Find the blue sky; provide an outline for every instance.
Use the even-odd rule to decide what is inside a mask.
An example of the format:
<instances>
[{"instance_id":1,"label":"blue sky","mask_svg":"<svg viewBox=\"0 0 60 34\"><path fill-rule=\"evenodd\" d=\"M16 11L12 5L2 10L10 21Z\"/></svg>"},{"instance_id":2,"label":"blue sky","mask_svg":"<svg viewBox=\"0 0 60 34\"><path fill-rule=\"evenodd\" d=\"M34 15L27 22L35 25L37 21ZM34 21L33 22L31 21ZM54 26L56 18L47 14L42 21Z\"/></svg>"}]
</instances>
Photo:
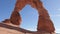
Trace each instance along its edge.
<instances>
[{"instance_id":1,"label":"blue sky","mask_svg":"<svg viewBox=\"0 0 60 34\"><path fill-rule=\"evenodd\" d=\"M22 27L22 28L30 30L35 31L37 27L38 18L38 14L37 10L33 8L29 5L26 5L21 11L20 13L22 18L22 22L20 27ZM60 0L42 0L44 6L48 11L52 21L53 21L54 25L56 29L56 32L59 33L60 33L60 17L59 19L60 15L60 3L59 5L60 1ZM0 0L0 22L4 20L5 19L11 18L10 17L12 12L15 6L14 6L16 2L16 0Z\"/></svg>"}]
</instances>

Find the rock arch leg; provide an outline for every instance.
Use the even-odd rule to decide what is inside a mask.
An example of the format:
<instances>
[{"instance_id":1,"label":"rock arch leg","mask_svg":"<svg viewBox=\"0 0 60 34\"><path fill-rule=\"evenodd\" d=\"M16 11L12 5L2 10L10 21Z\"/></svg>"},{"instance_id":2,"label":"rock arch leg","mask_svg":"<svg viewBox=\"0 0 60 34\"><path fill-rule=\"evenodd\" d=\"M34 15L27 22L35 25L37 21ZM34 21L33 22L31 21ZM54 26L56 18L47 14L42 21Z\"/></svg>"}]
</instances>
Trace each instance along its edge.
<instances>
[{"instance_id":1,"label":"rock arch leg","mask_svg":"<svg viewBox=\"0 0 60 34\"><path fill-rule=\"evenodd\" d=\"M53 22L51 20L49 15L47 11L43 6L42 2L40 1L34 1L36 2L32 4L34 5L30 4L33 5L31 6L37 9L39 14L38 24L37 27L37 31L39 31L42 32L40 31L47 32L54 32L55 30Z\"/></svg>"},{"instance_id":2,"label":"rock arch leg","mask_svg":"<svg viewBox=\"0 0 60 34\"><path fill-rule=\"evenodd\" d=\"M11 15L10 19L11 23L16 25L20 25L21 19L21 15L20 17L19 11L23 10L21 9L27 4L23 2L25 1L23 1L17 0L14 10Z\"/></svg>"},{"instance_id":3,"label":"rock arch leg","mask_svg":"<svg viewBox=\"0 0 60 34\"><path fill-rule=\"evenodd\" d=\"M50 32L54 32L55 30L53 22L51 20L49 15L47 11L43 6L42 2L40 1L41 2L37 2L37 9L39 14L38 25L37 30L40 31Z\"/></svg>"}]
</instances>

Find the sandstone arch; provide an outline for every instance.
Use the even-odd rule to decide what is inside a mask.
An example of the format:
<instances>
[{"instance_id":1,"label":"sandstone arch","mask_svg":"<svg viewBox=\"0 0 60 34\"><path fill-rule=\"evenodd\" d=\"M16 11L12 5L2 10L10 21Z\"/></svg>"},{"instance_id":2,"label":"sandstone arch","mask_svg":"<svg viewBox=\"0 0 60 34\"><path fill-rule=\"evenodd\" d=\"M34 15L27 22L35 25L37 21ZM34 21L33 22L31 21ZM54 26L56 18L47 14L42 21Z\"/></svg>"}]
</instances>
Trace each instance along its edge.
<instances>
[{"instance_id":1,"label":"sandstone arch","mask_svg":"<svg viewBox=\"0 0 60 34\"><path fill-rule=\"evenodd\" d=\"M54 32L55 31L54 24L53 24L47 11L43 6L42 2L39 0L17 0L14 10L11 15L10 20L12 24L19 25L21 22L21 17L19 13L19 11L20 11L24 8L26 4L30 4L31 6L32 7L37 9L39 14L38 24L37 27L37 31L44 32L44 31L47 32Z\"/></svg>"}]
</instances>

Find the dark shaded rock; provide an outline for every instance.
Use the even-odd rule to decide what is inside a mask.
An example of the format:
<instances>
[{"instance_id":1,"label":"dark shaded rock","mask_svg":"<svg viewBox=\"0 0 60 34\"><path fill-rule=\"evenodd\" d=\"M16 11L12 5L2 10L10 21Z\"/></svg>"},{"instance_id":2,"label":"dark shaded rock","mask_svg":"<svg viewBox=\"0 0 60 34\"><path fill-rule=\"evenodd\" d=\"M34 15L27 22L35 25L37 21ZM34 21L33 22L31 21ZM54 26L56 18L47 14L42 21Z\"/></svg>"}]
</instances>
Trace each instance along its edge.
<instances>
[{"instance_id":1,"label":"dark shaded rock","mask_svg":"<svg viewBox=\"0 0 60 34\"><path fill-rule=\"evenodd\" d=\"M5 20L1 22L5 23L11 23L10 20L11 19L5 19Z\"/></svg>"},{"instance_id":2,"label":"dark shaded rock","mask_svg":"<svg viewBox=\"0 0 60 34\"><path fill-rule=\"evenodd\" d=\"M15 25L20 25L21 19L20 14L17 12L13 12L10 19L10 22Z\"/></svg>"}]
</instances>

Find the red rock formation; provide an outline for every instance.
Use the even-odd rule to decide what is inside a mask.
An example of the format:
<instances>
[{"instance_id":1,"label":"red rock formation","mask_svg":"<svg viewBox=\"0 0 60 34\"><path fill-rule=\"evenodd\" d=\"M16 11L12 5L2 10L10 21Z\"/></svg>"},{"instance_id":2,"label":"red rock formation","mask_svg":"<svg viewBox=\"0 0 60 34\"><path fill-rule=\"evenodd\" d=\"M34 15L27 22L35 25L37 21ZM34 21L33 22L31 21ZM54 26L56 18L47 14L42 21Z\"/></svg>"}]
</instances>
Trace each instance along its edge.
<instances>
[{"instance_id":1,"label":"red rock formation","mask_svg":"<svg viewBox=\"0 0 60 34\"><path fill-rule=\"evenodd\" d=\"M9 19L4 19L6 20L2 21L4 23L11 23Z\"/></svg>"},{"instance_id":2,"label":"red rock formation","mask_svg":"<svg viewBox=\"0 0 60 34\"><path fill-rule=\"evenodd\" d=\"M30 4L32 7L37 9L39 14L39 18L38 23L37 30L41 32L42 31L50 32L54 32L55 30L54 26L51 20L50 19L49 15L47 11L43 6L42 2L39 0L17 0L14 10L12 13L10 20L12 23L13 24L19 25L21 21L21 16L20 18L19 11L20 11L24 8L26 4Z\"/></svg>"},{"instance_id":3,"label":"red rock formation","mask_svg":"<svg viewBox=\"0 0 60 34\"><path fill-rule=\"evenodd\" d=\"M16 25L20 25L21 19L20 14L16 11L14 11L11 16L10 21L11 23Z\"/></svg>"}]
</instances>

